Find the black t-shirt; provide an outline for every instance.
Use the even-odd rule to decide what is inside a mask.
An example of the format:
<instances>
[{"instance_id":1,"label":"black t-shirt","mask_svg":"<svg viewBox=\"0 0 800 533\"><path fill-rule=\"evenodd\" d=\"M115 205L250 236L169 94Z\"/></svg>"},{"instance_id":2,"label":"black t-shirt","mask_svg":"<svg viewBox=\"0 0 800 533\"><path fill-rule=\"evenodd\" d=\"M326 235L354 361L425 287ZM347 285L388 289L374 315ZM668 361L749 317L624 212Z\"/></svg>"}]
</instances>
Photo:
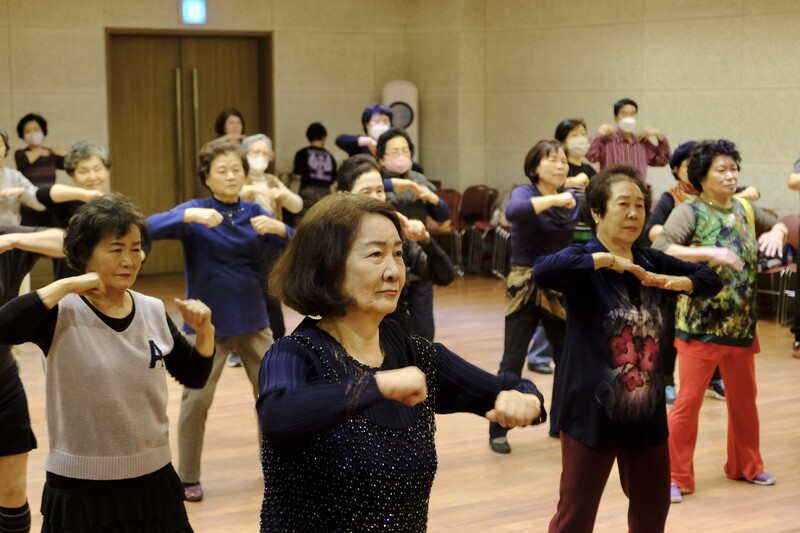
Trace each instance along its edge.
<instances>
[{"instance_id":1,"label":"black t-shirt","mask_svg":"<svg viewBox=\"0 0 800 533\"><path fill-rule=\"evenodd\" d=\"M329 187L334 181L336 177L337 167L335 159L330 152L323 148L309 146L298 151L295 156L293 173L301 177L301 189L309 186L320 187Z\"/></svg>"}]
</instances>

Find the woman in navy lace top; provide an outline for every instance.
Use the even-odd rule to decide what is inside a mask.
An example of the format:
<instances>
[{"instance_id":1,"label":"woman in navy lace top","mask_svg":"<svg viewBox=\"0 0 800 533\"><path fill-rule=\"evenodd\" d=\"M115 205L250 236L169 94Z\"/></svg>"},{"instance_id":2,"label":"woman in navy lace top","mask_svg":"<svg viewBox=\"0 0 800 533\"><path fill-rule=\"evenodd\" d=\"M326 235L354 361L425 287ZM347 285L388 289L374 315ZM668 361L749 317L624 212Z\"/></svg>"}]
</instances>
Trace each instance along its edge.
<instances>
[{"instance_id":1,"label":"woman in navy lace top","mask_svg":"<svg viewBox=\"0 0 800 533\"><path fill-rule=\"evenodd\" d=\"M321 319L306 318L291 335L276 342L265 355L260 372L257 408L263 431L262 461L266 480L261 519L261 531L425 531L429 497L437 463L434 441L434 413L471 412L508 427L541 423L546 419L542 396L533 384L512 374L491 375L465 361L440 344L404 334L397 323L383 318L394 310L405 279L400 225L394 207L366 196L338 194L325 197L307 212L282 258L277 262L270 279L270 290L298 312Z\"/></svg>"}]
</instances>

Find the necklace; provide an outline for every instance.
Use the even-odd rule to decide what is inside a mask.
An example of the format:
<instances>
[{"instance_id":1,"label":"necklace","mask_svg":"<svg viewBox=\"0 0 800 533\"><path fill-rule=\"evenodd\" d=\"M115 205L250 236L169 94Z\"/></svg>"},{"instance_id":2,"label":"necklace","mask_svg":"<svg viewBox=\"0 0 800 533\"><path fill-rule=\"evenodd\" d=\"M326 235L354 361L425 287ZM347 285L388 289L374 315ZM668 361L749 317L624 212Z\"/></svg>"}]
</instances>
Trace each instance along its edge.
<instances>
[{"instance_id":1,"label":"necklace","mask_svg":"<svg viewBox=\"0 0 800 533\"><path fill-rule=\"evenodd\" d=\"M725 209L729 209L732 207L732 203L730 199L728 201L728 205L724 205L714 201L708 198L705 194L701 193L700 198L710 206Z\"/></svg>"}]
</instances>

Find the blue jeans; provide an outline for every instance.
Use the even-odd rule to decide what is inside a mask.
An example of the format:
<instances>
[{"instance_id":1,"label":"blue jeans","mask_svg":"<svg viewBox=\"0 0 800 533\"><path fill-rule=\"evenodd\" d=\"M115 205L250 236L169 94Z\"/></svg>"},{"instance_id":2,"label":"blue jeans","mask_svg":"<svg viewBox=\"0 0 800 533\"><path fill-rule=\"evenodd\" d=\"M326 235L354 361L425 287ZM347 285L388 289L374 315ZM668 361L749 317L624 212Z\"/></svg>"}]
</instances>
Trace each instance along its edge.
<instances>
[{"instance_id":1,"label":"blue jeans","mask_svg":"<svg viewBox=\"0 0 800 533\"><path fill-rule=\"evenodd\" d=\"M543 363L550 364L553 360L553 350L549 343L543 326L541 322L539 322L531 340L531 344L527 356L528 363L533 364L538 364Z\"/></svg>"}]
</instances>

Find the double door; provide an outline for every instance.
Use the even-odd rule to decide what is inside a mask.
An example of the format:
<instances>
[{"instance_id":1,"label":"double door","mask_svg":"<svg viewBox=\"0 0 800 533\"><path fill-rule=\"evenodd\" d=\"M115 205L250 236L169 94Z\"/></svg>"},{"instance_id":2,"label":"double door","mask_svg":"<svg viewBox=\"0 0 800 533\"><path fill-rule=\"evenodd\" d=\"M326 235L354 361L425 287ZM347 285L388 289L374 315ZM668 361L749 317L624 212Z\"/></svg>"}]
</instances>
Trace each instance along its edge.
<instances>
[{"instance_id":1,"label":"double door","mask_svg":"<svg viewBox=\"0 0 800 533\"><path fill-rule=\"evenodd\" d=\"M125 195L147 215L165 211L186 200L207 195L207 191L197 176L197 154L204 144L215 137L214 122L220 112L229 106L238 109L245 118L245 134L264 133L271 136L272 89L271 84L271 42L268 36L195 36L120 34L109 33L107 42L109 117L109 146L112 157L111 189ZM156 243L143 269L142 274L180 272L183 267L181 247L177 242L164 241Z\"/></svg>"}]
</instances>

